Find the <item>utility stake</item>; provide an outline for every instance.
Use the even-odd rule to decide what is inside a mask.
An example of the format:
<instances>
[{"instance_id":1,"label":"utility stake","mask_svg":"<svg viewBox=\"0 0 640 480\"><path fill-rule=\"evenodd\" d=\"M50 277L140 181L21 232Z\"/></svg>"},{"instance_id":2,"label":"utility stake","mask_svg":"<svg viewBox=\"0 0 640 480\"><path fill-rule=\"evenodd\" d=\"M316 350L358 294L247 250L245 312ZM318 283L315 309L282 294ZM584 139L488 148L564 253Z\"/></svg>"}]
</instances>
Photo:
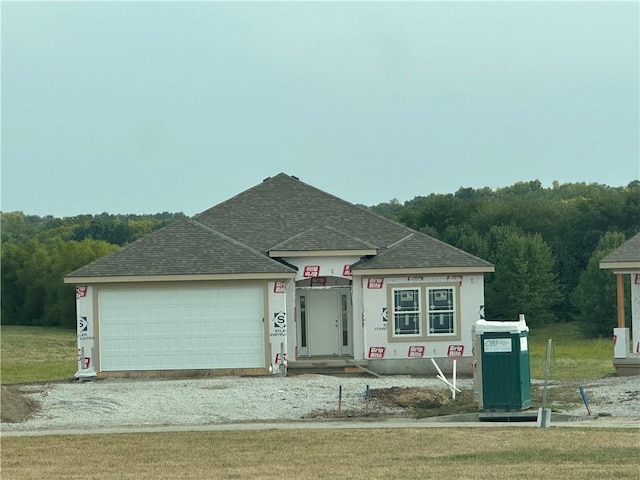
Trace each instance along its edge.
<instances>
[{"instance_id":1,"label":"utility stake","mask_svg":"<svg viewBox=\"0 0 640 480\"><path fill-rule=\"evenodd\" d=\"M586 393L583 387L581 386L579 386L579 390L582 397L584 403L587 409L589 417L591 415L591 411L589 406L589 402L587 398Z\"/></svg>"},{"instance_id":2,"label":"utility stake","mask_svg":"<svg viewBox=\"0 0 640 480\"><path fill-rule=\"evenodd\" d=\"M370 391L370 387L367 383L365 393L365 411L367 411L368 413L369 407Z\"/></svg>"},{"instance_id":3,"label":"utility stake","mask_svg":"<svg viewBox=\"0 0 640 480\"><path fill-rule=\"evenodd\" d=\"M339 388L338 408L338 416L341 416L342 404L342 385L340 385Z\"/></svg>"},{"instance_id":4,"label":"utility stake","mask_svg":"<svg viewBox=\"0 0 640 480\"><path fill-rule=\"evenodd\" d=\"M547 395L548 381L550 368L550 364L552 345L552 339L548 339L545 365L543 394L542 407L538 409L537 426L543 428L548 428L550 425L551 414L551 410L547 408Z\"/></svg>"},{"instance_id":5,"label":"utility stake","mask_svg":"<svg viewBox=\"0 0 640 480\"><path fill-rule=\"evenodd\" d=\"M457 367L457 362L455 358L453 360L453 374L452 372L453 377L453 381L452 386L453 384L452 395L452 400L456 400L456 392L457 388L456 387Z\"/></svg>"}]
</instances>

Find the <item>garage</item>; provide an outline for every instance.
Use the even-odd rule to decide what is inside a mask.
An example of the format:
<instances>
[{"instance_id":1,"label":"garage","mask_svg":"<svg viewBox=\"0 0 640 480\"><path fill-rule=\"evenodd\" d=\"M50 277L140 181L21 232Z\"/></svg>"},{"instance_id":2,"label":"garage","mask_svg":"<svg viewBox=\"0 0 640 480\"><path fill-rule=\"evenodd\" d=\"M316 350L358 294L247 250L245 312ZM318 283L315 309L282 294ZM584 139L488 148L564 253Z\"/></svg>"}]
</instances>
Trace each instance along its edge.
<instances>
[{"instance_id":1,"label":"garage","mask_svg":"<svg viewBox=\"0 0 640 480\"><path fill-rule=\"evenodd\" d=\"M187 287L173 285L164 287L102 288L98 290L98 324L100 352L100 370L105 371L198 369L251 368L264 368L265 362L263 288L254 286L230 287L193 286Z\"/></svg>"}]
</instances>

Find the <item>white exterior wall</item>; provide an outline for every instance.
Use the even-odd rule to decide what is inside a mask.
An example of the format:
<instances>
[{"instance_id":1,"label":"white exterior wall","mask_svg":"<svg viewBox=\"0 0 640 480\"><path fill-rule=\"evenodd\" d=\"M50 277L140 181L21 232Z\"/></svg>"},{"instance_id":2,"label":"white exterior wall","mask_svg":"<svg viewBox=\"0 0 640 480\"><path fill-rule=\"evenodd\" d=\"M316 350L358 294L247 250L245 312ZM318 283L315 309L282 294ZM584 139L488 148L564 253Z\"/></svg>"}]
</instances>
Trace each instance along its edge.
<instances>
[{"instance_id":1,"label":"white exterior wall","mask_svg":"<svg viewBox=\"0 0 640 480\"><path fill-rule=\"evenodd\" d=\"M94 289L90 286L76 286L76 293L77 336L78 360L78 369L75 378L96 376L95 357L97 350L95 342L96 333L94 314Z\"/></svg>"},{"instance_id":2,"label":"white exterior wall","mask_svg":"<svg viewBox=\"0 0 640 480\"><path fill-rule=\"evenodd\" d=\"M288 257L284 258L285 261L297 267L296 281L308 279L314 277L340 277L350 279L352 278L348 267L359 260L358 256L320 256L310 257Z\"/></svg>"},{"instance_id":3,"label":"white exterior wall","mask_svg":"<svg viewBox=\"0 0 640 480\"><path fill-rule=\"evenodd\" d=\"M264 320L268 322L268 329L269 335L268 340L267 351L270 356L268 363L275 374L278 370L280 362L280 354L284 353L284 361L286 362L288 355L289 348L288 343L288 332L295 331L290 325L294 320L293 307L290 303L291 289L292 281L270 281L267 285L268 318Z\"/></svg>"},{"instance_id":4,"label":"white exterior wall","mask_svg":"<svg viewBox=\"0 0 640 480\"><path fill-rule=\"evenodd\" d=\"M468 274L466 275L452 275L420 276L362 277L360 289L362 293L362 311L364 315L364 343L362 351L364 359L375 361L395 359L438 358L447 358L450 346L464 357L472 358L472 325L481 318L484 302L484 278L482 274ZM383 309L393 307L388 304L388 287L402 284L426 286L430 284L447 285L458 285L459 315L460 319L459 340L444 339L440 340L436 337L429 339L408 338L402 341L389 341L388 326L393 320L390 312L385 322ZM422 298L422 308L426 308L426 300ZM354 303L354 319L358 316ZM419 347L413 349L410 356L410 347Z\"/></svg>"}]
</instances>

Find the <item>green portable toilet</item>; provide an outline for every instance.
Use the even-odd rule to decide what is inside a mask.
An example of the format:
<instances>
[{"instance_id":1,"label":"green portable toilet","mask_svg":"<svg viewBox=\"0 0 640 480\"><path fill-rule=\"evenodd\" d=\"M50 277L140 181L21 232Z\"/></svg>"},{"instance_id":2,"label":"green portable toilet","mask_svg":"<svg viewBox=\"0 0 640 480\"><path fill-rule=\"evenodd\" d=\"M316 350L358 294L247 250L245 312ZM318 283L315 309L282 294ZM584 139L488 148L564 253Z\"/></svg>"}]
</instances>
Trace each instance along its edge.
<instances>
[{"instance_id":1,"label":"green portable toilet","mask_svg":"<svg viewBox=\"0 0 640 480\"><path fill-rule=\"evenodd\" d=\"M480 410L484 412L498 412L521 411L531 407L530 361L528 345L528 327L524 319L524 315L520 315L520 320L516 322L505 322L480 320L473 326L474 336L474 355L475 359L474 378L474 389Z\"/></svg>"}]
</instances>

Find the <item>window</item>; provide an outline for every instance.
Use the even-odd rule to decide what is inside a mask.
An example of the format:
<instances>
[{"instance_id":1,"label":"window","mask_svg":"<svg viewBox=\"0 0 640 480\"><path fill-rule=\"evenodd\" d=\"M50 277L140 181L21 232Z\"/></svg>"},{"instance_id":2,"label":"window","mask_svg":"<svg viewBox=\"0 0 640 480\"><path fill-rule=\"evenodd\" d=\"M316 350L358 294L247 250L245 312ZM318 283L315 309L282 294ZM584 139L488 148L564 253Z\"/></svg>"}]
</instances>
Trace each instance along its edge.
<instances>
[{"instance_id":1,"label":"window","mask_svg":"<svg viewBox=\"0 0 640 480\"><path fill-rule=\"evenodd\" d=\"M454 288L427 288L428 296L428 335L451 335L456 333L455 328L455 313Z\"/></svg>"},{"instance_id":2,"label":"window","mask_svg":"<svg viewBox=\"0 0 640 480\"><path fill-rule=\"evenodd\" d=\"M409 289L393 289L393 336L421 336L421 330L420 290L416 288Z\"/></svg>"},{"instance_id":3,"label":"window","mask_svg":"<svg viewBox=\"0 0 640 480\"><path fill-rule=\"evenodd\" d=\"M392 342L413 341L419 340L423 341L460 340L460 322L459 287L450 284L426 283L421 284L415 283L401 285L397 284L389 286L387 290L387 304L389 308L389 324L387 330L388 340Z\"/></svg>"},{"instance_id":4,"label":"window","mask_svg":"<svg viewBox=\"0 0 640 480\"><path fill-rule=\"evenodd\" d=\"M341 314L342 336L342 346L349 346L348 331L348 299L347 295L343 294L341 296Z\"/></svg>"},{"instance_id":5,"label":"window","mask_svg":"<svg viewBox=\"0 0 640 480\"><path fill-rule=\"evenodd\" d=\"M300 304L300 327L301 343L301 347L307 347L306 330L306 297L301 295L299 300Z\"/></svg>"}]
</instances>

